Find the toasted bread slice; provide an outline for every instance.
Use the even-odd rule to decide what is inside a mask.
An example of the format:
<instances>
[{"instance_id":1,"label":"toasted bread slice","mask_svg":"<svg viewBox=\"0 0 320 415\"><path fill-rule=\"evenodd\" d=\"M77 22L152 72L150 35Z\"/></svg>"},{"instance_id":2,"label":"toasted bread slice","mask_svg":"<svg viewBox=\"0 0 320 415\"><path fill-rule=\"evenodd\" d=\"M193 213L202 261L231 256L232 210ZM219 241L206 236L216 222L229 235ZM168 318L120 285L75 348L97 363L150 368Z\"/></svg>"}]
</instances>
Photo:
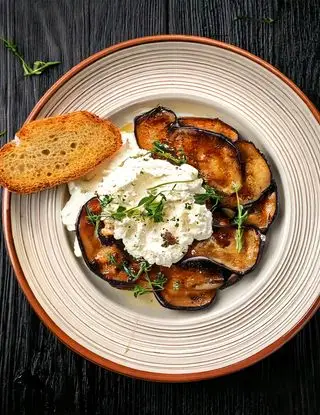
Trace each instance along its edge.
<instances>
[{"instance_id":1,"label":"toasted bread slice","mask_svg":"<svg viewBox=\"0 0 320 415\"><path fill-rule=\"evenodd\" d=\"M72 113L30 122L24 126L18 131L14 140L3 146L0 150L0 184L12 191L22 193L30 193L46 189L78 178L86 174L100 163L119 149L122 143L120 130L108 120L104 120L86 111Z\"/></svg>"}]
</instances>

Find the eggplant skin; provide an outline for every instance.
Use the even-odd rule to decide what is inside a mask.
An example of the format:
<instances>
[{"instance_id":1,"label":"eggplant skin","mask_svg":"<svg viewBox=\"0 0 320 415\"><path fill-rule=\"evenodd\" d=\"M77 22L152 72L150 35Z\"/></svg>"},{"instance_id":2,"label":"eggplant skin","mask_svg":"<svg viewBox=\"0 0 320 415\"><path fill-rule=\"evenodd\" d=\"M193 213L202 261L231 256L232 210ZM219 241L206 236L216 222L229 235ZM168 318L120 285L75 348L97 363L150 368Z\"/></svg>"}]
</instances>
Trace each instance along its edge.
<instances>
[{"instance_id":1,"label":"eggplant skin","mask_svg":"<svg viewBox=\"0 0 320 415\"><path fill-rule=\"evenodd\" d=\"M248 217L246 221L246 225L252 225L257 227L262 231L260 232L266 233L269 228L277 215L278 209L278 196L277 187L274 181L267 190L263 194L260 199L251 206L248 211Z\"/></svg>"},{"instance_id":2,"label":"eggplant skin","mask_svg":"<svg viewBox=\"0 0 320 415\"><path fill-rule=\"evenodd\" d=\"M243 277L243 275L235 274L237 273L232 273L230 272L228 277L225 279L225 283L221 286L220 290L223 290L232 286L239 282Z\"/></svg>"},{"instance_id":3,"label":"eggplant skin","mask_svg":"<svg viewBox=\"0 0 320 415\"><path fill-rule=\"evenodd\" d=\"M217 290L210 291L203 291L199 293L194 291L193 297L189 297L193 302L193 306L188 306L172 305L169 300L168 302L165 298L162 292L155 291L154 294L155 297L158 301L161 306L172 310L183 311L198 311L203 310L209 307L213 303L215 299L217 294Z\"/></svg>"},{"instance_id":4,"label":"eggplant skin","mask_svg":"<svg viewBox=\"0 0 320 415\"><path fill-rule=\"evenodd\" d=\"M183 151L187 159L187 163L198 169L203 178L208 185L213 187L220 192L224 194L229 195L234 193L234 185L242 186L242 169L238 150L233 143L232 143L222 135L192 127L181 127L174 125L169 126L168 145L177 151Z\"/></svg>"},{"instance_id":5,"label":"eggplant skin","mask_svg":"<svg viewBox=\"0 0 320 415\"><path fill-rule=\"evenodd\" d=\"M194 127L205 130L214 132L222 135L228 139L233 142L237 141L239 137L238 133L235 129L218 118L214 118L192 117L181 117L177 119L180 126L187 126Z\"/></svg>"},{"instance_id":6,"label":"eggplant skin","mask_svg":"<svg viewBox=\"0 0 320 415\"><path fill-rule=\"evenodd\" d=\"M243 276L253 270L258 263L261 257L266 237L256 227L250 226L243 226L243 247L241 251L237 253L235 240L236 226L229 226L231 227L218 228L214 228L212 235L209 239L202 241L195 241L189 250L187 255L189 258L194 257L201 257L206 258L221 267Z\"/></svg>"},{"instance_id":7,"label":"eggplant skin","mask_svg":"<svg viewBox=\"0 0 320 415\"><path fill-rule=\"evenodd\" d=\"M225 227L232 226L232 218L228 217L224 212L222 209L217 209L212 212L212 223L213 227Z\"/></svg>"},{"instance_id":8,"label":"eggplant skin","mask_svg":"<svg viewBox=\"0 0 320 415\"><path fill-rule=\"evenodd\" d=\"M87 208L95 214L101 214L101 206L98 198L94 197L87 202L82 208L79 214L76 226L76 234L82 254L84 260L89 269L98 276L109 283L113 287L121 289L132 289L135 283L132 283L129 279L128 275L122 270L118 270L116 266L108 263L108 256L113 255L118 262L127 261L132 268L138 265L129 259L126 254L120 243L111 235L107 237L96 234L94 225L87 220Z\"/></svg>"},{"instance_id":9,"label":"eggplant skin","mask_svg":"<svg viewBox=\"0 0 320 415\"><path fill-rule=\"evenodd\" d=\"M153 147L153 142L155 141L166 142L168 139L168 129L171 124L175 124L177 120L176 114L171 110L161 106L159 106L151 110L138 116L134 120L134 130L136 139L139 147L150 151Z\"/></svg>"},{"instance_id":10,"label":"eggplant skin","mask_svg":"<svg viewBox=\"0 0 320 415\"><path fill-rule=\"evenodd\" d=\"M172 266L170 268L160 267L161 271L166 277L167 281L162 291L155 291L154 294L158 301L163 307L175 310L194 311L201 310L210 306L214 300L216 296L217 289L223 285L224 281L221 270L205 259L195 260L191 259Z\"/></svg>"},{"instance_id":11,"label":"eggplant skin","mask_svg":"<svg viewBox=\"0 0 320 415\"><path fill-rule=\"evenodd\" d=\"M264 155L260 151L252 142L240 139L234 144L237 148L239 150L241 162L243 167L244 180L238 194L241 205L250 205L254 202L260 199L260 198L272 183L272 175L270 167ZM223 197L221 203L223 207L234 208L237 206L237 200L235 195Z\"/></svg>"}]
</instances>

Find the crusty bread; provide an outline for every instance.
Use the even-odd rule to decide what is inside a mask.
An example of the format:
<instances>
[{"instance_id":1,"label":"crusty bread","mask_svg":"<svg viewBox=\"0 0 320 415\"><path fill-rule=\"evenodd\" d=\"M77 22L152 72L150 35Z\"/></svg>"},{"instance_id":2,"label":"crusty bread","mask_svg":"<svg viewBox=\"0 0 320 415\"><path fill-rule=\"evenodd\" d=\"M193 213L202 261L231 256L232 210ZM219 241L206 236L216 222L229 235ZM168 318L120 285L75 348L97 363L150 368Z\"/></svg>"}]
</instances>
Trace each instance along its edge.
<instances>
[{"instance_id":1,"label":"crusty bread","mask_svg":"<svg viewBox=\"0 0 320 415\"><path fill-rule=\"evenodd\" d=\"M119 129L108 120L104 120L86 111L72 113L30 122L21 128L16 135L16 139L3 146L0 150L0 184L12 191L22 193L30 193L53 187L83 176L120 148L121 144L121 134Z\"/></svg>"}]
</instances>

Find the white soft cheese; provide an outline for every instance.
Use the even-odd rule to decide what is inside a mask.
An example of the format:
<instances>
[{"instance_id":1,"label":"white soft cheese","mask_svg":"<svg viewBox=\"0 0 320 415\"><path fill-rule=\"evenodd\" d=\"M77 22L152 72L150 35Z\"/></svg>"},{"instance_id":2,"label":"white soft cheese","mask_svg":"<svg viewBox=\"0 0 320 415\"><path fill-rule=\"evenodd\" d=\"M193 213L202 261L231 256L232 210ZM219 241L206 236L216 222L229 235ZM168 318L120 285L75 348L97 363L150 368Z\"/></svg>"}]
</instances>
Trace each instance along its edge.
<instances>
[{"instance_id":1,"label":"white soft cheese","mask_svg":"<svg viewBox=\"0 0 320 415\"><path fill-rule=\"evenodd\" d=\"M69 230L75 230L76 219L83 204L97 193L100 197L107 195L112 196L112 200L103 213L107 216L121 205L128 209L137 206L140 200L149 194L147 189L169 182L173 182L157 188L154 192L162 192L166 198L163 214L163 222L156 223L150 218L142 217L126 217L122 220L105 219L106 226L114 228L114 237L123 241L126 250L134 257L142 257L150 263L169 267L181 259L194 239L201 240L209 238L212 232L212 214L205 206L194 203L193 195L204 192L202 185L202 179L198 179L198 170L187 164L176 166L164 160L153 159L146 151L138 149L133 134L126 132L123 136L125 143L122 148L114 157L98 169L92 177L82 179L70 184L69 189L71 196L62 213L63 222ZM168 232L175 238L177 243L166 245L164 235ZM75 245L75 253L79 256L79 249ZM176 183L180 181L188 181L184 183Z\"/></svg>"},{"instance_id":2,"label":"white soft cheese","mask_svg":"<svg viewBox=\"0 0 320 415\"><path fill-rule=\"evenodd\" d=\"M96 169L80 179L79 179L68 184L69 192L71 196L62 211L62 221L69 231L74 231L75 229L76 223L80 210L85 203L93 197L94 197L98 186L102 181L105 176L107 176L125 160L132 155L136 154L139 149L133 133L122 133L122 138L123 144L118 152L99 165Z\"/></svg>"}]
</instances>

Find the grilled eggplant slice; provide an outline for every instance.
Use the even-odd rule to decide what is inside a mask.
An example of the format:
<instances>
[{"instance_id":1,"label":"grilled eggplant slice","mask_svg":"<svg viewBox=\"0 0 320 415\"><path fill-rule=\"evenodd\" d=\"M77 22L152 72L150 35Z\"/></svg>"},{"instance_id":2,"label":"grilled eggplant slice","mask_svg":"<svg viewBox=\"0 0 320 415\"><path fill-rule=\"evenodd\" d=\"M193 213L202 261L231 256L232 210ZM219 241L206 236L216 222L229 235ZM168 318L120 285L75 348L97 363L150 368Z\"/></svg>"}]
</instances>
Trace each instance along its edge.
<instances>
[{"instance_id":1,"label":"grilled eggplant slice","mask_svg":"<svg viewBox=\"0 0 320 415\"><path fill-rule=\"evenodd\" d=\"M203 257L237 274L243 275L252 270L258 262L261 255L264 243L265 237L259 230L251 226L244 227L243 232L243 248L239 253L236 248L236 227L230 226L231 227L219 228L214 228L212 235L209 239L202 241L198 241L194 243L188 253L188 257Z\"/></svg>"},{"instance_id":2,"label":"grilled eggplant slice","mask_svg":"<svg viewBox=\"0 0 320 415\"><path fill-rule=\"evenodd\" d=\"M171 126L169 129L170 133L168 138L169 146L178 151L183 151L187 158L187 162L199 170L207 184L215 188L222 193L230 195L234 192L234 185L242 185L242 171L238 152L235 146L223 136L215 133L191 127L183 127Z\"/></svg>"},{"instance_id":3,"label":"grilled eggplant slice","mask_svg":"<svg viewBox=\"0 0 320 415\"><path fill-rule=\"evenodd\" d=\"M225 283L221 286L220 290L224 290L224 289L228 288L233 285L240 281L243 277L243 275L241 275L233 273L229 273L228 277L226 278L225 279Z\"/></svg>"},{"instance_id":4,"label":"grilled eggplant slice","mask_svg":"<svg viewBox=\"0 0 320 415\"><path fill-rule=\"evenodd\" d=\"M246 225L252 225L258 227L262 232L266 232L273 221L276 215L277 211L277 192L276 185L273 183L257 202L254 203L250 209L246 222Z\"/></svg>"},{"instance_id":5,"label":"grilled eggplant slice","mask_svg":"<svg viewBox=\"0 0 320 415\"><path fill-rule=\"evenodd\" d=\"M218 267L213 266L209 261L203 260L196 261L193 260L189 261L184 261L178 265L174 265L169 268L161 267L161 272L166 276L167 281L163 290L153 292L162 306L171 309L193 311L202 309L208 307L212 302L216 295L216 290L222 286L224 282L221 271Z\"/></svg>"},{"instance_id":6,"label":"grilled eggplant slice","mask_svg":"<svg viewBox=\"0 0 320 415\"><path fill-rule=\"evenodd\" d=\"M228 217L224 212L222 209L217 209L212 212L212 223L213 227L227 227L232 225L232 218Z\"/></svg>"},{"instance_id":7,"label":"grilled eggplant slice","mask_svg":"<svg viewBox=\"0 0 320 415\"><path fill-rule=\"evenodd\" d=\"M168 128L171 124L176 122L176 116L174 112L161 106L159 106L151 110L138 116L134 120L134 128L136 139L138 143L139 147L147 150L151 150L153 146L153 142L156 141L166 142L168 138Z\"/></svg>"},{"instance_id":8,"label":"grilled eggplant slice","mask_svg":"<svg viewBox=\"0 0 320 415\"><path fill-rule=\"evenodd\" d=\"M244 165L244 181L239 193L239 197L241 205L251 204L259 199L266 189L270 186L272 177L268 163L260 151L256 148L254 144L248 141L240 140L235 143L240 153L241 160ZM222 205L228 207L237 207L237 201L235 195L230 196L232 197L225 197L222 201Z\"/></svg>"},{"instance_id":9,"label":"grilled eggplant slice","mask_svg":"<svg viewBox=\"0 0 320 415\"><path fill-rule=\"evenodd\" d=\"M215 133L221 134L226 137L233 142L236 142L238 139L238 132L233 128L229 125L217 118L213 118L191 117L182 117L177 119L180 126L189 126L214 132Z\"/></svg>"},{"instance_id":10,"label":"grilled eggplant slice","mask_svg":"<svg viewBox=\"0 0 320 415\"><path fill-rule=\"evenodd\" d=\"M101 207L99 199L95 197L89 200L82 208L80 212L77 224L77 238L85 261L90 270L100 277L108 282L114 287L124 289L131 289L137 281L133 283L126 272L119 268L118 264L125 262L131 270L137 272L139 269L139 264L128 256L121 245L119 241L115 240L112 235L101 235L101 226L97 228L89 219L88 214L99 215L101 212ZM112 262L111 258L115 259Z\"/></svg>"}]
</instances>

